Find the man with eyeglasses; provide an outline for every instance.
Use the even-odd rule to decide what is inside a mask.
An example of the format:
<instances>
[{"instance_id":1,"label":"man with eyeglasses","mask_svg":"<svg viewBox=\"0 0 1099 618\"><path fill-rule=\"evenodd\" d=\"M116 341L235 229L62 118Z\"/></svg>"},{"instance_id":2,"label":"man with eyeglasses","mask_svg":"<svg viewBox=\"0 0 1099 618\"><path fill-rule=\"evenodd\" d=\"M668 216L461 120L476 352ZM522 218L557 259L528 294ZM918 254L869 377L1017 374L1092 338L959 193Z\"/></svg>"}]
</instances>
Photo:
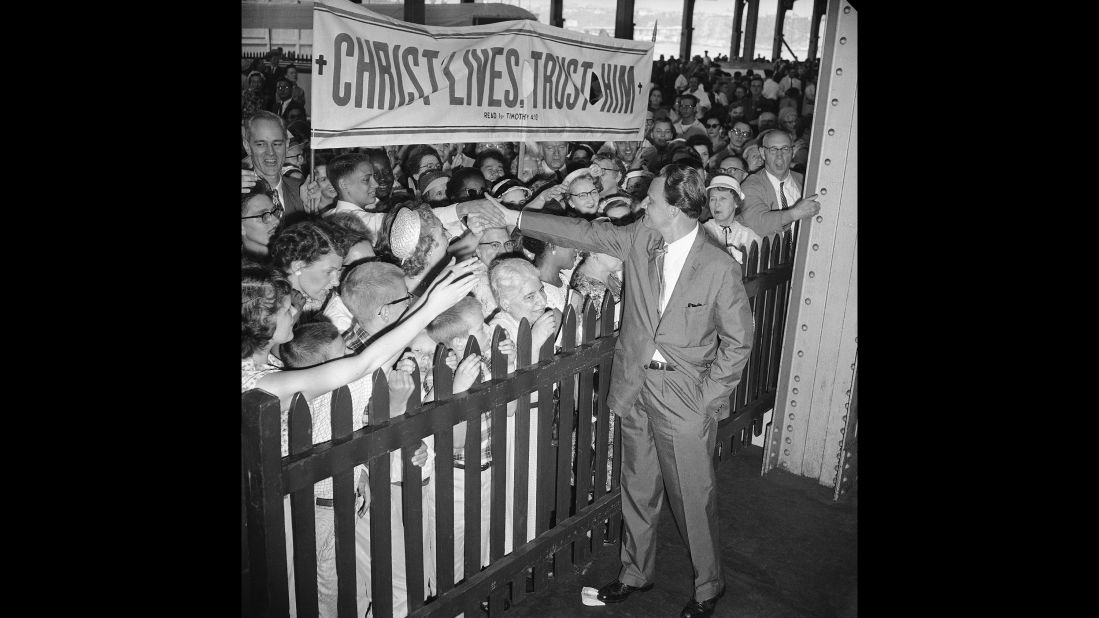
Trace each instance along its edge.
<instances>
[{"instance_id":1,"label":"man with eyeglasses","mask_svg":"<svg viewBox=\"0 0 1099 618\"><path fill-rule=\"evenodd\" d=\"M749 175L746 163L743 158L733 155L728 155L721 158L715 170L715 174L724 174L732 177L739 183L743 183Z\"/></svg>"},{"instance_id":2,"label":"man with eyeglasses","mask_svg":"<svg viewBox=\"0 0 1099 618\"><path fill-rule=\"evenodd\" d=\"M356 354L370 343L374 337L397 322L415 299L408 291L403 271L393 264L373 260L360 263L347 273L340 287L340 299L353 316L352 326L341 334L350 354ZM403 512L401 494L404 489L401 451L391 451L390 457L391 503L391 534L395 540L392 549L394 615L407 615L408 584L405 565ZM434 466L430 464L422 466L424 547L429 555L424 566L425 579L424 590L428 591L435 587L433 552L435 526L434 489ZM408 386L408 380L398 380L398 374L409 372L393 367L402 354L398 353L384 364L383 371L389 380L390 418L404 413L407 400L412 390L400 390L400 385ZM356 518L355 534L357 576L369 581L370 560L368 515ZM429 437L420 442L430 461L435 459L433 438ZM372 395L372 379L366 376L359 387L367 399ZM359 607L364 607L361 591Z\"/></svg>"},{"instance_id":3,"label":"man with eyeglasses","mask_svg":"<svg viewBox=\"0 0 1099 618\"><path fill-rule=\"evenodd\" d=\"M763 170L748 177L741 186L745 195L742 211L737 220L751 229L762 237L770 237L788 230L794 221L814 216L820 211L820 205L815 194L802 198L803 175L790 170L793 148L789 135L780 130L773 130L760 135L760 150L764 160Z\"/></svg>"},{"instance_id":4,"label":"man with eyeglasses","mask_svg":"<svg viewBox=\"0 0 1099 618\"><path fill-rule=\"evenodd\" d=\"M300 184L297 180L283 176L282 171L285 164L289 139L283 119L269 111L260 110L250 117L244 123L243 145L249 156L248 162L252 169L241 169L242 193L247 193L255 183L257 177L262 178L274 189L277 205L284 209L284 217L305 210L300 195Z\"/></svg>"},{"instance_id":5,"label":"man with eyeglasses","mask_svg":"<svg viewBox=\"0 0 1099 618\"><path fill-rule=\"evenodd\" d=\"M677 136L686 139L692 135L706 135L705 127L697 120L698 98L691 94L685 94L678 97L676 101L676 109L678 113L678 120L674 124Z\"/></svg>"}]
</instances>

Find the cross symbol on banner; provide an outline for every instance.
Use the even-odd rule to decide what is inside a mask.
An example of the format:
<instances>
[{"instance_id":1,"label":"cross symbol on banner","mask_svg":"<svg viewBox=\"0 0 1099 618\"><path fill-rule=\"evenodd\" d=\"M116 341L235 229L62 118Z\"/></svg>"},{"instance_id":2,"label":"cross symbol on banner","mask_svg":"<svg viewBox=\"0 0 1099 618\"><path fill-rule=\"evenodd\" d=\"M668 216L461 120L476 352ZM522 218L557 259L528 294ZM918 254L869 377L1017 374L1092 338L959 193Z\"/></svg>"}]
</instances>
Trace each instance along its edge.
<instances>
[{"instance_id":1,"label":"cross symbol on banner","mask_svg":"<svg viewBox=\"0 0 1099 618\"><path fill-rule=\"evenodd\" d=\"M323 55L319 55L315 62L318 66L318 75L323 75L323 68L328 62L325 60Z\"/></svg>"}]
</instances>

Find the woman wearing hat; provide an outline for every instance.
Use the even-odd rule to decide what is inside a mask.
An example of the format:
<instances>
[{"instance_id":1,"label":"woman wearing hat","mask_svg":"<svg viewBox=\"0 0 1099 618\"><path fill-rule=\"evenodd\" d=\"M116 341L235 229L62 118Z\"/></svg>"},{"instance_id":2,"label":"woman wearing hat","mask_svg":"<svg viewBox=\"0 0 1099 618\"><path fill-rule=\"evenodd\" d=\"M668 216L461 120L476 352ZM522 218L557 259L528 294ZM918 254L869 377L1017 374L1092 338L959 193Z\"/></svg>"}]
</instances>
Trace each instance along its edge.
<instances>
[{"instance_id":1,"label":"woman wearing hat","mask_svg":"<svg viewBox=\"0 0 1099 618\"><path fill-rule=\"evenodd\" d=\"M377 248L378 254L389 253L396 257L404 274L407 288L413 295L420 296L428 288L434 277L446 265L450 235L428 205L420 202L409 201L403 204L394 211L386 215Z\"/></svg>"},{"instance_id":2,"label":"woman wearing hat","mask_svg":"<svg viewBox=\"0 0 1099 618\"><path fill-rule=\"evenodd\" d=\"M749 228L735 221L735 214L743 204L744 194L738 181L728 174L716 174L707 185L708 207L713 217L702 224L703 229L739 262L743 265L745 256L753 243L762 243L759 235Z\"/></svg>"}]
</instances>

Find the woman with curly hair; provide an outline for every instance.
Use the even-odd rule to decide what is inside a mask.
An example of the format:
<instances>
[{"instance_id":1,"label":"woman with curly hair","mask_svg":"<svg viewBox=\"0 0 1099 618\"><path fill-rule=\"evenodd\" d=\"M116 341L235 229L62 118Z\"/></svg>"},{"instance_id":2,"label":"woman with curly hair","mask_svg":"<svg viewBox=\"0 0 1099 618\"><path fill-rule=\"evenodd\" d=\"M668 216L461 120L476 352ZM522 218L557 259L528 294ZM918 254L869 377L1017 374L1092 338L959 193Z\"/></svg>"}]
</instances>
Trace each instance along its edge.
<instances>
[{"instance_id":1,"label":"woman with curly hair","mask_svg":"<svg viewBox=\"0 0 1099 618\"><path fill-rule=\"evenodd\" d=\"M260 388L279 398L281 409L286 412L295 393L301 392L308 401L347 384L380 368L386 360L396 356L435 317L467 295L476 280L472 275L478 263L472 259L455 265L441 276L426 295L409 308L399 323L357 354L330 361L310 368L281 372L282 364L270 352L274 346L292 340L296 311L292 305L290 283L275 270L253 265L243 266L241 271L242 313L242 393L253 388Z\"/></svg>"},{"instance_id":2,"label":"woman with curly hair","mask_svg":"<svg viewBox=\"0 0 1099 618\"><path fill-rule=\"evenodd\" d=\"M340 273L347 250L339 237L342 231L324 220L312 219L289 225L275 235L270 244L271 264L285 277L292 287L295 300L294 305L300 310L317 310L323 306L331 290L338 285Z\"/></svg>"},{"instance_id":3,"label":"woman with curly hair","mask_svg":"<svg viewBox=\"0 0 1099 618\"><path fill-rule=\"evenodd\" d=\"M401 167L403 171L411 193L418 197L417 185L420 175L428 171L442 169L442 162L435 148L425 144L419 144L411 147L406 153L402 160Z\"/></svg>"}]
</instances>

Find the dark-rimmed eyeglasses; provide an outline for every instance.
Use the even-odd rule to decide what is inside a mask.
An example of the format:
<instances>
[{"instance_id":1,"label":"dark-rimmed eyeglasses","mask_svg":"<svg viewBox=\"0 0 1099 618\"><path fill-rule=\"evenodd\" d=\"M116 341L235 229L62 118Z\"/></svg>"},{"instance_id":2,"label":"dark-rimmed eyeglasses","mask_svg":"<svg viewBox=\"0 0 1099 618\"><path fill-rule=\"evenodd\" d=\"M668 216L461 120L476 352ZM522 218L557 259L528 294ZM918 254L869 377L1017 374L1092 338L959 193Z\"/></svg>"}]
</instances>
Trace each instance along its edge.
<instances>
[{"instance_id":1,"label":"dark-rimmed eyeglasses","mask_svg":"<svg viewBox=\"0 0 1099 618\"><path fill-rule=\"evenodd\" d=\"M790 146L776 147L772 146L762 148L767 151L774 156L780 153L789 155L788 154L792 153L792 147Z\"/></svg>"},{"instance_id":2,"label":"dark-rimmed eyeglasses","mask_svg":"<svg viewBox=\"0 0 1099 618\"><path fill-rule=\"evenodd\" d=\"M715 129L721 128L721 125L718 123L714 123L712 124L708 123L704 126L706 126L706 128Z\"/></svg>"},{"instance_id":3,"label":"dark-rimmed eyeglasses","mask_svg":"<svg viewBox=\"0 0 1099 618\"><path fill-rule=\"evenodd\" d=\"M751 137L752 133L750 129L745 131L733 128L730 132L736 135L743 137Z\"/></svg>"},{"instance_id":4,"label":"dark-rimmed eyeglasses","mask_svg":"<svg viewBox=\"0 0 1099 618\"><path fill-rule=\"evenodd\" d=\"M271 222L272 218L280 219L284 211L283 207L280 205L276 205L273 209L259 214L245 217L241 217L241 221L249 219L260 218L263 224L267 224Z\"/></svg>"},{"instance_id":5,"label":"dark-rimmed eyeglasses","mask_svg":"<svg viewBox=\"0 0 1099 618\"><path fill-rule=\"evenodd\" d=\"M409 292L407 295L396 300L385 303L381 306L389 306L401 303L406 301L410 301L415 297Z\"/></svg>"},{"instance_id":6,"label":"dark-rimmed eyeglasses","mask_svg":"<svg viewBox=\"0 0 1099 618\"><path fill-rule=\"evenodd\" d=\"M510 240L508 241L500 241L482 242L478 243L478 246L489 246L495 250L503 248L503 252L510 252L515 250L518 246L518 242Z\"/></svg>"},{"instance_id":7,"label":"dark-rimmed eyeglasses","mask_svg":"<svg viewBox=\"0 0 1099 618\"><path fill-rule=\"evenodd\" d=\"M568 193L571 197L579 199L585 197L589 197L593 199L597 198L599 194L599 189L593 189L587 192L575 193Z\"/></svg>"},{"instance_id":8,"label":"dark-rimmed eyeglasses","mask_svg":"<svg viewBox=\"0 0 1099 618\"><path fill-rule=\"evenodd\" d=\"M717 170L721 173L729 175L737 179L738 173L743 174L747 174L747 171L743 169L732 167L728 167L726 168L720 168Z\"/></svg>"}]
</instances>

